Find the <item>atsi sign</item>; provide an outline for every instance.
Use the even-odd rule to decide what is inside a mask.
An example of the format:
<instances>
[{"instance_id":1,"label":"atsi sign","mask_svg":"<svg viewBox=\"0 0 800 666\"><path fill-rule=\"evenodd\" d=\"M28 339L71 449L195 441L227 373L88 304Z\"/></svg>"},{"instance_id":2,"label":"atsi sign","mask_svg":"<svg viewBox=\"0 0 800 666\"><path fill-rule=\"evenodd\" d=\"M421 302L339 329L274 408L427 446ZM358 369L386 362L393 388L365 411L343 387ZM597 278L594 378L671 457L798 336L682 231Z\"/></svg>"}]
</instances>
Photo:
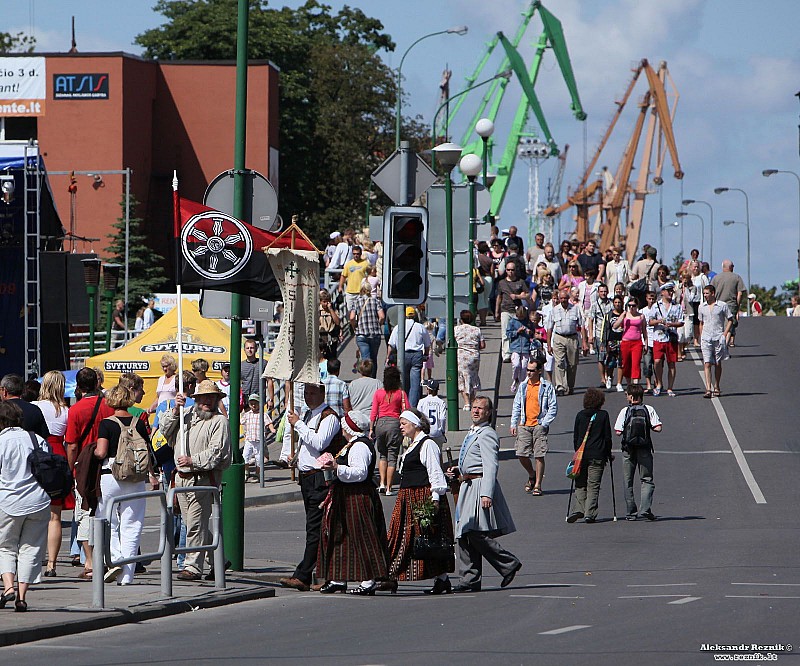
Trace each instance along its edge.
<instances>
[{"instance_id":1,"label":"atsi sign","mask_svg":"<svg viewBox=\"0 0 800 666\"><path fill-rule=\"evenodd\" d=\"M109 77L108 73L95 74L78 73L74 74L53 74L53 99L58 100L109 99Z\"/></svg>"}]
</instances>

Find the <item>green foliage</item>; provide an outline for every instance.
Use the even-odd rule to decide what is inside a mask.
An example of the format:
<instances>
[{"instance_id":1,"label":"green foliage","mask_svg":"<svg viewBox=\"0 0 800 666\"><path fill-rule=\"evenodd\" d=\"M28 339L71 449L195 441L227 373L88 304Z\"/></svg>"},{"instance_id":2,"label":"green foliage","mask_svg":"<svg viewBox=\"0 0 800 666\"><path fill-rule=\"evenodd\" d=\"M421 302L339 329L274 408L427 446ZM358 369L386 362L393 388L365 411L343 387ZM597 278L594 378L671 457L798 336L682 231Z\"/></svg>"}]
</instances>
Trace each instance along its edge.
<instances>
[{"instance_id":1,"label":"green foliage","mask_svg":"<svg viewBox=\"0 0 800 666\"><path fill-rule=\"evenodd\" d=\"M33 53L36 41L34 37L28 36L21 32L15 34L0 32L0 53Z\"/></svg>"},{"instance_id":2,"label":"green foliage","mask_svg":"<svg viewBox=\"0 0 800 666\"><path fill-rule=\"evenodd\" d=\"M777 316L785 316L786 312L786 308L790 305L792 294L785 291L778 293L778 287L774 286L768 289L757 284L751 284L750 293L756 294L756 299L762 306L765 315L772 309ZM742 309L747 308L743 304Z\"/></svg>"},{"instance_id":3,"label":"green foliage","mask_svg":"<svg viewBox=\"0 0 800 666\"><path fill-rule=\"evenodd\" d=\"M685 258L682 252L679 252L673 259L670 267L670 271L672 276L677 279L680 269L684 262Z\"/></svg>"},{"instance_id":4,"label":"green foliage","mask_svg":"<svg viewBox=\"0 0 800 666\"><path fill-rule=\"evenodd\" d=\"M127 313L129 317L135 316L136 312L143 304L143 300L167 282L164 269L165 260L148 247L147 236L142 231L143 219L136 217L137 200L132 196L130 201L129 240L129 272ZM111 243L105 250L110 262L125 265L125 232L126 228L124 216L125 200L124 195L121 201L122 216L112 225L116 232L108 236ZM115 299L124 298L124 267L120 277ZM101 320L105 326L105 303Z\"/></svg>"},{"instance_id":5,"label":"green foliage","mask_svg":"<svg viewBox=\"0 0 800 666\"><path fill-rule=\"evenodd\" d=\"M330 6L311 0L296 9L270 9L262 0L250 0L248 58L272 60L280 70L280 213L287 220L297 213L300 226L323 248L330 230L350 226L363 218L370 173L394 150L394 111L396 84L393 73L376 54L380 49L394 50L394 44L379 20L367 17L360 9L345 6L334 15ZM236 54L237 0L158 0L153 10L165 16L166 24L138 35L135 42L144 47L146 57L163 59L234 59ZM412 141L412 147L428 147L427 128L417 119L404 119L404 137Z\"/></svg>"}]
</instances>

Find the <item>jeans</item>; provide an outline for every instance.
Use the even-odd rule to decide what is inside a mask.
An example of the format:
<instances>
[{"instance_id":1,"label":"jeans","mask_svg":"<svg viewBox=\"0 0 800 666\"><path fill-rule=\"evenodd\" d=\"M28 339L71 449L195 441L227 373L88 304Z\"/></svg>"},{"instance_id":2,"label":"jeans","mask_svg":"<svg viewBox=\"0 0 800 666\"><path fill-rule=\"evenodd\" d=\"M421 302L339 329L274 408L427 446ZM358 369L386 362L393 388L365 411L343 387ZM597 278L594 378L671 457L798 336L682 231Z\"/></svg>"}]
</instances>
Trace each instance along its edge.
<instances>
[{"instance_id":1,"label":"jeans","mask_svg":"<svg viewBox=\"0 0 800 666\"><path fill-rule=\"evenodd\" d=\"M405 350L404 374L403 381L408 394L410 406L415 408L421 396L421 374L424 356L422 351L411 351Z\"/></svg>"},{"instance_id":2,"label":"jeans","mask_svg":"<svg viewBox=\"0 0 800 666\"><path fill-rule=\"evenodd\" d=\"M447 321L445 318L438 318L438 326L436 334L436 339L441 342L446 343Z\"/></svg>"},{"instance_id":3,"label":"jeans","mask_svg":"<svg viewBox=\"0 0 800 666\"><path fill-rule=\"evenodd\" d=\"M633 490L633 485L636 469L638 466L641 485L641 495L639 507L639 513L645 513L651 509L654 488L653 475L653 450L646 447L632 447L623 453L624 491L627 515L635 515L637 511Z\"/></svg>"},{"instance_id":4,"label":"jeans","mask_svg":"<svg viewBox=\"0 0 800 666\"><path fill-rule=\"evenodd\" d=\"M368 335L370 336L360 335L356 335L356 343L359 350L362 360L369 359L373 361L373 369L370 376L375 379L377 372L377 359L381 341L381 335Z\"/></svg>"}]
</instances>

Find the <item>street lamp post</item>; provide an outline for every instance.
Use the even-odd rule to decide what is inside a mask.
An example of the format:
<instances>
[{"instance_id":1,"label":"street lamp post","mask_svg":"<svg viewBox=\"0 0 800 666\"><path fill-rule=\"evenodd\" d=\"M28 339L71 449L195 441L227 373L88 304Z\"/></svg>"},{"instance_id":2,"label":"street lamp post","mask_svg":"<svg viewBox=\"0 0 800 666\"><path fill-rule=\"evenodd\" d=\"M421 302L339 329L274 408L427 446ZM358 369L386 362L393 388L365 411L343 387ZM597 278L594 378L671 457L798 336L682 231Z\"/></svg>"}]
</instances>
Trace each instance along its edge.
<instances>
[{"instance_id":1,"label":"street lamp post","mask_svg":"<svg viewBox=\"0 0 800 666\"><path fill-rule=\"evenodd\" d=\"M742 193L745 199L746 214L747 244L747 281L748 293L750 293L751 287L751 278L750 263L751 259L750 246L750 225L749 202L749 198L747 194L744 190L739 188L717 187L714 191L717 195L730 191L736 191ZM750 299L748 298L747 310L750 317L751 311ZM732 224L735 222L731 220L723 222L725 224Z\"/></svg>"},{"instance_id":2,"label":"street lamp post","mask_svg":"<svg viewBox=\"0 0 800 666\"><path fill-rule=\"evenodd\" d=\"M676 217L683 218L689 216L697 217L701 223L701 241L700 256L704 256L704 239L705 235L704 228L704 219L698 214L682 211L676 213Z\"/></svg>"},{"instance_id":3,"label":"street lamp post","mask_svg":"<svg viewBox=\"0 0 800 666\"><path fill-rule=\"evenodd\" d=\"M778 173L791 174L798 180L798 219L800 223L800 175L793 171L787 170L767 169L762 171L762 174L765 178ZM800 245L799 243L797 256L798 274L798 293L800 293Z\"/></svg>"},{"instance_id":4,"label":"street lamp post","mask_svg":"<svg viewBox=\"0 0 800 666\"><path fill-rule=\"evenodd\" d=\"M94 356L95 350L95 341L94 336L96 309L96 301L100 279L100 274L101 260L97 258L82 259L85 285L89 302L89 357Z\"/></svg>"},{"instance_id":5,"label":"street lamp post","mask_svg":"<svg viewBox=\"0 0 800 666\"><path fill-rule=\"evenodd\" d=\"M462 151L461 146L453 143L444 143L432 149L445 173L446 253L447 302L447 327L446 372L447 400L448 412L447 425L448 431L459 431L459 416L457 382L457 349L454 337L454 283L453 238L452 190L451 172L458 162Z\"/></svg>"},{"instance_id":6,"label":"street lamp post","mask_svg":"<svg viewBox=\"0 0 800 666\"><path fill-rule=\"evenodd\" d=\"M488 175L488 170L489 156L488 149L489 140L493 133L495 128L494 124L489 118L481 118L476 124L476 133L481 137L483 144L483 153L482 157L483 169L483 184L487 189L491 186L487 183ZM491 206L483 220L488 223L491 215Z\"/></svg>"},{"instance_id":7,"label":"street lamp post","mask_svg":"<svg viewBox=\"0 0 800 666\"><path fill-rule=\"evenodd\" d=\"M710 242L709 263L713 270L714 267L713 256L714 221L713 208L711 204L703 200L687 199L682 200L682 205L689 205L697 203L700 203L708 206L710 213Z\"/></svg>"},{"instance_id":8,"label":"street lamp post","mask_svg":"<svg viewBox=\"0 0 800 666\"><path fill-rule=\"evenodd\" d=\"M103 264L103 296L107 301L106 334L106 352L111 351L111 341L112 331L114 298L117 288L122 265L118 264Z\"/></svg>"},{"instance_id":9,"label":"street lamp post","mask_svg":"<svg viewBox=\"0 0 800 666\"><path fill-rule=\"evenodd\" d=\"M469 185L469 221L468 232L469 240L468 257L469 293L469 308L474 318L477 313L477 306L474 288L474 254L475 230L477 222L476 179L482 168L483 161L477 155L470 153L461 158L459 165L461 172L467 177Z\"/></svg>"},{"instance_id":10,"label":"street lamp post","mask_svg":"<svg viewBox=\"0 0 800 666\"><path fill-rule=\"evenodd\" d=\"M468 32L468 28L465 24L444 30L433 32L425 35L417 39L406 49L401 58L397 73L396 126L396 133L395 150L399 149L400 145L402 100L402 76L401 74L404 61L406 57L412 48L421 41L430 37L445 34L456 34L462 36Z\"/></svg>"}]
</instances>

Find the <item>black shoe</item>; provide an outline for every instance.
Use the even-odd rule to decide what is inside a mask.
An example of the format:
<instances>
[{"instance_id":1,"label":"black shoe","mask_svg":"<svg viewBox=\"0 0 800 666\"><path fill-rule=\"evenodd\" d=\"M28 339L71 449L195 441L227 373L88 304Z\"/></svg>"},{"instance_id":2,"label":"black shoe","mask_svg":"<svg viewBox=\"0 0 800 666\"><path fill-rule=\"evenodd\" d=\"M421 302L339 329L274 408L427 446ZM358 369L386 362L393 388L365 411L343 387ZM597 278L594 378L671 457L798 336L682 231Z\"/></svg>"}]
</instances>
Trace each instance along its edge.
<instances>
[{"instance_id":1,"label":"black shoe","mask_svg":"<svg viewBox=\"0 0 800 666\"><path fill-rule=\"evenodd\" d=\"M596 521L596 519L592 517L585 517L584 519L584 523L589 524L595 523Z\"/></svg>"},{"instance_id":2,"label":"black shoe","mask_svg":"<svg viewBox=\"0 0 800 666\"><path fill-rule=\"evenodd\" d=\"M373 583L373 585L366 587L360 584L356 589L347 590L347 594L351 595L364 596L374 596L376 591L378 587L377 583Z\"/></svg>"},{"instance_id":3,"label":"black shoe","mask_svg":"<svg viewBox=\"0 0 800 666\"><path fill-rule=\"evenodd\" d=\"M52 569L48 569L43 573L44 577L56 577L57 575L56 570L57 569L53 568Z\"/></svg>"},{"instance_id":4,"label":"black shoe","mask_svg":"<svg viewBox=\"0 0 800 666\"><path fill-rule=\"evenodd\" d=\"M635 513L633 514L628 515L624 518L628 521L635 521L637 520L637 516Z\"/></svg>"},{"instance_id":5,"label":"black shoe","mask_svg":"<svg viewBox=\"0 0 800 666\"><path fill-rule=\"evenodd\" d=\"M447 594L452 591L452 585L449 578L443 580L439 578L435 579L433 587L428 590L425 590L424 593L428 595L434 595Z\"/></svg>"},{"instance_id":6,"label":"black shoe","mask_svg":"<svg viewBox=\"0 0 800 666\"><path fill-rule=\"evenodd\" d=\"M140 562L136 562L135 573L138 574L143 574L147 572L147 571L146 567Z\"/></svg>"},{"instance_id":7,"label":"black shoe","mask_svg":"<svg viewBox=\"0 0 800 666\"><path fill-rule=\"evenodd\" d=\"M332 594L338 592L347 593L347 586L346 582L341 582L329 581L320 588L320 593L325 594Z\"/></svg>"},{"instance_id":8,"label":"black shoe","mask_svg":"<svg viewBox=\"0 0 800 666\"><path fill-rule=\"evenodd\" d=\"M522 567L522 563L518 562L516 566L510 573L503 577L501 584L501 588L504 588L511 584L515 577L517 573Z\"/></svg>"},{"instance_id":9,"label":"black shoe","mask_svg":"<svg viewBox=\"0 0 800 666\"><path fill-rule=\"evenodd\" d=\"M209 573L205 576L205 580L208 581L215 581L215 576L214 571L212 568ZM225 565L225 570L227 571L231 568L232 564L230 560L226 560Z\"/></svg>"},{"instance_id":10,"label":"black shoe","mask_svg":"<svg viewBox=\"0 0 800 666\"><path fill-rule=\"evenodd\" d=\"M640 517L644 518L651 521L655 521L657 518L652 512L651 510L647 510L647 511L640 513Z\"/></svg>"},{"instance_id":11,"label":"black shoe","mask_svg":"<svg viewBox=\"0 0 800 666\"><path fill-rule=\"evenodd\" d=\"M563 389L560 388L556 389L556 395L559 396L564 396L566 395L566 391Z\"/></svg>"},{"instance_id":12,"label":"black shoe","mask_svg":"<svg viewBox=\"0 0 800 666\"><path fill-rule=\"evenodd\" d=\"M452 593L467 593L480 592L481 588L480 584L475 585L459 584L459 585L452 587Z\"/></svg>"},{"instance_id":13,"label":"black shoe","mask_svg":"<svg viewBox=\"0 0 800 666\"><path fill-rule=\"evenodd\" d=\"M580 512L575 512L571 514L566 518L566 522L570 523L574 523L580 519L584 517L584 514Z\"/></svg>"}]
</instances>

